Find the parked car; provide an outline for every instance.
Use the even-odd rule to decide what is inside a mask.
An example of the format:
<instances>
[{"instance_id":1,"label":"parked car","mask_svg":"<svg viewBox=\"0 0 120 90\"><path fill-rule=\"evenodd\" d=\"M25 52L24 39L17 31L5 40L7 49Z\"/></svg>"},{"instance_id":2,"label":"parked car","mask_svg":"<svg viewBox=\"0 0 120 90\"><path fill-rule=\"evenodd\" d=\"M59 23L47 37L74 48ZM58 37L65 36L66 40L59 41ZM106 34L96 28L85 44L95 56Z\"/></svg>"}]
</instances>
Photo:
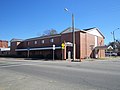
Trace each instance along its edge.
<instances>
[{"instance_id":1,"label":"parked car","mask_svg":"<svg viewBox=\"0 0 120 90\"><path fill-rule=\"evenodd\" d=\"M105 52L105 56L111 56L112 55L111 52Z\"/></svg>"},{"instance_id":2,"label":"parked car","mask_svg":"<svg viewBox=\"0 0 120 90\"><path fill-rule=\"evenodd\" d=\"M114 52L105 52L105 56L117 56L118 54Z\"/></svg>"},{"instance_id":3,"label":"parked car","mask_svg":"<svg viewBox=\"0 0 120 90\"><path fill-rule=\"evenodd\" d=\"M117 53L112 53L112 56L117 56Z\"/></svg>"},{"instance_id":4,"label":"parked car","mask_svg":"<svg viewBox=\"0 0 120 90\"><path fill-rule=\"evenodd\" d=\"M118 52L117 55L120 56L120 52Z\"/></svg>"}]
</instances>

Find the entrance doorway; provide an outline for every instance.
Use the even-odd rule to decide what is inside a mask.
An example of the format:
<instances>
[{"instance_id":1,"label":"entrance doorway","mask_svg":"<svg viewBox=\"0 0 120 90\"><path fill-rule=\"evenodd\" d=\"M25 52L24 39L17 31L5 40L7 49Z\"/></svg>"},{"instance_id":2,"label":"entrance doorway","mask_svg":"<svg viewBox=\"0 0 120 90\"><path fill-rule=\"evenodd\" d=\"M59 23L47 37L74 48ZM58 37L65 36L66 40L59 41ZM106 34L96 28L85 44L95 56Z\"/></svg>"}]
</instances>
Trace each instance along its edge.
<instances>
[{"instance_id":1,"label":"entrance doorway","mask_svg":"<svg viewBox=\"0 0 120 90\"><path fill-rule=\"evenodd\" d=\"M72 53L72 47L68 46L66 48L66 59L72 59L73 58Z\"/></svg>"}]
</instances>

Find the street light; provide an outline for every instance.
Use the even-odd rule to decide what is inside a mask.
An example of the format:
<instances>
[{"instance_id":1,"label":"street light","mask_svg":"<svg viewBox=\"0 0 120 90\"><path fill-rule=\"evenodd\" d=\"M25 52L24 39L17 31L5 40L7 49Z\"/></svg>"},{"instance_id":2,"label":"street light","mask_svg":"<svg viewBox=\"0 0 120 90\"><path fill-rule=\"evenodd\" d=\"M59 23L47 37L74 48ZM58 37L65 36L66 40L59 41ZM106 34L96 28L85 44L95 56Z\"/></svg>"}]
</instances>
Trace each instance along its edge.
<instances>
[{"instance_id":1,"label":"street light","mask_svg":"<svg viewBox=\"0 0 120 90\"><path fill-rule=\"evenodd\" d=\"M70 12L69 11L66 7L64 10L68 12L72 15L72 36L73 48L73 61L75 61L75 36L74 23L74 14Z\"/></svg>"},{"instance_id":2,"label":"street light","mask_svg":"<svg viewBox=\"0 0 120 90\"><path fill-rule=\"evenodd\" d=\"M118 27L117 29L116 29L110 33L114 36L113 37L114 42L113 44L114 46L113 47L115 52L116 47L115 44L116 41L115 36L115 31L119 29Z\"/></svg>"},{"instance_id":3,"label":"street light","mask_svg":"<svg viewBox=\"0 0 120 90\"><path fill-rule=\"evenodd\" d=\"M119 29L118 27L117 29L116 29L110 33L113 35L113 39L115 43L115 31Z\"/></svg>"}]
</instances>

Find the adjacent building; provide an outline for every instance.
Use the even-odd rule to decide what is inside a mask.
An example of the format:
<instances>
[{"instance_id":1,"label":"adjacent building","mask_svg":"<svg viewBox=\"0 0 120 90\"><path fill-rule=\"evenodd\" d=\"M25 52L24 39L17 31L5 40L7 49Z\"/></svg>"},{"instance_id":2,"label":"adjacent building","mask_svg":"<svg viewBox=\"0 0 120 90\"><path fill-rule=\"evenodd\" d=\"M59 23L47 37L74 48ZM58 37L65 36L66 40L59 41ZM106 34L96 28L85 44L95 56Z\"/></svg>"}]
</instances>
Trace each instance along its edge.
<instances>
[{"instance_id":1,"label":"adjacent building","mask_svg":"<svg viewBox=\"0 0 120 90\"><path fill-rule=\"evenodd\" d=\"M0 48L8 48L8 41L2 40L0 40Z\"/></svg>"},{"instance_id":2,"label":"adjacent building","mask_svg":"<svg viewBox=\"0 0 120 90\"><path fill-rule=\"evenodd\" d=\"M17 39L12 39L11 42L11 47L10 51L12 55L14 55L26 57L36 57L48 59L52 59L53 55L53 45L55 46L55 50L54 51L55 55L55 59L62 59L66 60L67 59L71 59L73 58L72 54L73 50L72 41L72 29L73 28L69 27L59 34L43 36L39 37L31 38L25 40ZM105 52L104 48L102 48L104 45L104 40L105 38L98 28L91 28L82 30L75 28L75 58L79 60L86 58L100 58L105 57ZM63 45L65 46L62 46Z\"/></svg>"},{"instance_id":3,"label":"adjacent building","mask_svg":"<svg viewBox=\"0 0 120 90\"><path fill-rule=\"evenodd\" d=\"M4 40L0 40L0 55L6 55L10 54L10 48L8 48L8 41Z\"/></svg>"}]
</instances>

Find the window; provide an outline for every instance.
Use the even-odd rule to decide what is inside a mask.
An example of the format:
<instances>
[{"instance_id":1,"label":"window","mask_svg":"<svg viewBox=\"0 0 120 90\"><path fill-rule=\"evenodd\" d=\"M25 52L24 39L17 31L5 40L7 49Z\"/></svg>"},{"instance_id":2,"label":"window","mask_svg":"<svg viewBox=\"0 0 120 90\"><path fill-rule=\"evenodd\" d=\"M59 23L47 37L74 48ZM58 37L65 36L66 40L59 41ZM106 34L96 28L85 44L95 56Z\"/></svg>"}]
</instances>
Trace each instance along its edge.
<instances>
[{"instance_id":1,"label":"window","mask_svg":"<svg viewBox=\"0 0 120 90\"><path fill-rule=\"evenodd\" d=\"M54 41L53 37L51 40L50 38L50 42L54 42Z\"/></svg>"},{"instance_id":2,"label":"window","mask_svg":"<svg viewBox=\"0 0 120 90\"><path fill-rule=\"evenodd\" d=\"M27 42L28 47L29 46L29 42Z\"/></svg>"},{"instance_id":3,"label":"window","mask_svg":"<svg viewBox=\"0 0 120 90\"><path fill-rule=\"evenodd\" d=\"M37 41L35 41L34 44L37 44Z\"/></svg>"},{"instance_id":4,"label":"window","mask_svg":"<svg viewBox=\"0 0 120 90\"><path fill-rule=\"evenodd\" d=\"M98 46L98 38L99 37L95 36L95 47Z\"/></svg>"},{"instance_id":5,"label":"window","mask_svg":"<svg viewBox=\"0 0 120 90\"><path fill-rule=\"evenodd\" d=\"M44 44L44 40L42 40L42 44Z\"/></svg>"}]
</instances>

